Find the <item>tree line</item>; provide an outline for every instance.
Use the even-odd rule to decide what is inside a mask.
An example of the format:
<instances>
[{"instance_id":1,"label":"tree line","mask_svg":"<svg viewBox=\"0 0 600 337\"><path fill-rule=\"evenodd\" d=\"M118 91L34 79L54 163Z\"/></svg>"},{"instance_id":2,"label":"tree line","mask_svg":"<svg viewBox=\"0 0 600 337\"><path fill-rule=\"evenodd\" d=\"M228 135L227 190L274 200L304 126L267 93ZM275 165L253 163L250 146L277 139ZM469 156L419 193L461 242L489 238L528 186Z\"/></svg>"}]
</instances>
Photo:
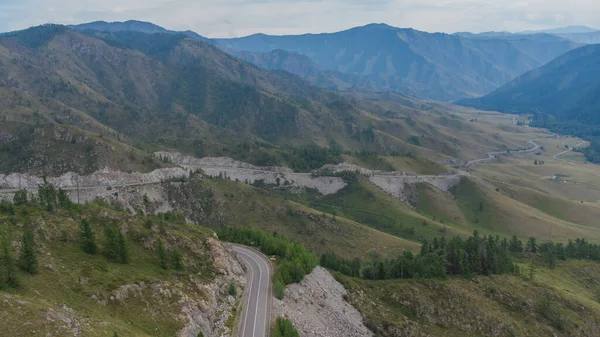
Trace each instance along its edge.
<instances>
[{"instance_id":1,"label":"tree line","mask_svg":"<svg viewBox=\"0 0 600 337\"><path fill-rule=\"evenodd\" d=\"M218 236L222 240L259 248L264 254L277 256L275 272L273 279L274 290L277 297L281 299L284 297L284 289L285 285L301 282L305 275L310 273L318 263L318 259L315 253L309 251L301 245L290 241L276 233L271 234L250 228L224 227L217 231Z\"/></svg>"},{"instance_id":2,"label":"tree line","mask_svg":"<svg viewBox=\"0 0 600 337\"><path fill-rule=\"evenodd\" d=\"M510 273L519 272L510 254L508 239L501 239L497 236L482 236L476 231L466 240L456 236L448 241L443 237L435 238L431 241L423 240L420 253L416 254L406 250L396 258L383 260L379 259L367 262L356 259L352 260L346 260L331 252L321 256L320 263L323 267L338 271L346 275L371 280L421 278L445 278L449 275L464 275L473 274L484 275Z\"/></svg>"},{"instance_id":3,"label":"tree line","mask_svg":"<svg viewBox=\"0 0 600 337\"><path fill-rule=\"evenodd\" d=\"M350 260L344 259L331 252L323 254L320 259L320 265L348 276L372 280L423 278L438 278L443 279L450 275L484 275L514 273L520 274L524 273L514 262L515 255L525 253L552 268L556 265L556 260L579 259L584 259L600 261L600 245L590 243L584 238L569 240L567 244L559 242L545 242L538 245L536 237L531 237L524 243L515 235L509 239L496 236L482 236L475 230L473 235L465 240L459 237L455 237L448 241L443 237L435 238L431 241L423 240L420 253L416 254L406 250L396 258L383 260L377 259L367 262L356 259Z\"/></svg>"}]
</instances>

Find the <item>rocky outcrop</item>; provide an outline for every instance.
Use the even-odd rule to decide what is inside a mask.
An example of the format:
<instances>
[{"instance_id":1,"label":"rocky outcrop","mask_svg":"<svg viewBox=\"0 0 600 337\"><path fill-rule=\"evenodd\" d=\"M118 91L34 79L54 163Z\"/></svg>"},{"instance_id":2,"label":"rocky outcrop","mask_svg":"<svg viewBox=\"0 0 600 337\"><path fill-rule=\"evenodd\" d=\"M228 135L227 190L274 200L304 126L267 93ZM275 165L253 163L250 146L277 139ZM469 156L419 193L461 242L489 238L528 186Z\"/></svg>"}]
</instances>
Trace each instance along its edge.
<instances>
[{"instance_id":1,"label":"rocky outcrop","mask_svg":"<svg viewBox=\"0 0 600 337\"><path fill-rule=\"evenodd\" d=\"M184 177L189 175L189 171L181 168L168 168L158 169L148 173L143 173L135 172L129 173L111 170L106 168L87 175L81 175L71 172L69 172L58 177L48 177L48 181L56 187L65 188L75 188L78 186L81 188L137 184L156 183L166 180L179 177ZM6 175L0 173L0 189L37 188L43 181L41 177L35 176L28 174L13 173Z\"/></svg>"},{"instance_id":2,"label":"rocky outcrop","mask_svg":"<svg viewBox=\"0 0 600 337\"><path fill-rule=\"evenodd\" d=\"M47 180L56 186L67 190L72 200L89 201L99 198L111 201L117 201L131 210L141 208L139 202L133 204L130 200L142 200L138 198L146 194L153 203L152 211L169 211L173 207L166 202L165 191L158 183L176 178L184 178L190 176L190 170L202 169L203 174L212 177L221 177L236 181L293 190L304 189L313 189L324 195L335 194L347 185L341 177L331 176L331 173L354 172L366 176L371 183L400 200L408 204L416 190L416 185L423 183L429 184L440 190L445 192L459 183L463 173L451 172L439 175L416 175L403 172L388 172L369 169L347 163L324 166L310 173L297 173L285 167L261 167L223 157L215 157L195 158L178 153L158 152L154 156L168 160L180 167L159 169L148 173L127 173L104 169L84 177L71 172L58 177L51 177ZM34 191L42 182L42 178L26 174L13 173L8 175L0 174L0 189L15 189L23 187ZM0 194L0 199L12 197Z\"/></svg>"},{"instance_id":3,"label":"rocky outcrop","mask_svg":"<svg viewBox=\"0 0 600 337\"><path fill-rule=\"evenodd\" d=\"M364 168L353 164L345 163L330 165L326 165L321 168L314 171L316 173L329 172L338 173L346 171L354 172L366 176L371 183L400 200L408 204L412 196L415 192L416 185L423 183L429 184L438 189L445 192L459 183L462 175L460 172L450 172L439 175L417 175L404 172L388 172Z\"/></svg>"},{"instance_id":4,"label":"rocky outcrop","mask_svg":"<svg viewBox=\"0 0 600 337\"><path fill-rule=\"evenodd\" d=\"M311 274L307 275L301 283L287 286L285 290L285 297L283 301L273 299L273 313L275 317L284 316L292 322L302 337L362 337L373 336L372 332L364 326L360 313L345 300L347 293L343 286L332 277L327 270L321 267L316 267Z\"/></svg>"},{"instance_id":5,"label":"rocky outcrop","mask_svg":"<svg viewBox=\"0 0 600 337\"><path fill-rule=\"evenodd\" d=\"M214 157L196 158L183 155L179 153L162 152L158 152L154 155L160 158L168 158L172 163L188 169L202 169L203 173L213 177L222 176L232 180L253 184L259 182L272 186L282 188L297 189L302 188L313 189L324 195L334 194L346 186L346 183L340 177L327 177L319 176L309 173L295 173L290 168L272 166L260 167L228 158L220 157Z\"/></svg>"},{"instance_id":6,"label":"rocky outcrop","mask_svg":"<svg viewBox=\"0 0 600 337\"><path fill-rule=\"evenodd\" d=\"M233 332L226 322L235 314L238 303L242 296L242 292L240 290L235 297L228 294L229 285L233 283L242 288L246 283L245 273L234 252L214 237L206 240L217 276L214 282L207 284L196 283L198 290L203 292L205 296L201 301L188 297L181 297L179 301L182 310L181 314L188 322L182 330L178 333L177 337L197 337L200 331L206 337L224 337L233 336Z\"/></svg>"}]
</instances>

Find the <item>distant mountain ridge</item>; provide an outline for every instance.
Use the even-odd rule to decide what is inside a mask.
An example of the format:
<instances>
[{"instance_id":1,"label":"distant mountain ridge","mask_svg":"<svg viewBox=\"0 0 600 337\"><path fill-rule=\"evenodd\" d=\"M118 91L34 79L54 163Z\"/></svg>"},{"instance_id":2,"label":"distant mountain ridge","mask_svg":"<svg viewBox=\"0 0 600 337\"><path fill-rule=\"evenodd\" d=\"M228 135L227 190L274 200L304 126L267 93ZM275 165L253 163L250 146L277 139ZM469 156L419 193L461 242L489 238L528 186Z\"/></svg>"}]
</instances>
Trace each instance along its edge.
<instances>
[{"instance_id":1,"label":"distant mountain ridge","mask_svg":"<svg viewBox=\"0 0 600 337\"><path fill-rule=\"evenodd\" d=\"M78 31L91 30L114 33L114 32L127 31L133 31L148 34L162 33L165 34L181 34L191 38L203 41L208 41L208 39L190 30L184 31L175 31L166 29L153 23L134 20L129 20L122 22L115 22L97 21L88 23L73 25L66 25L71 29Z\"/></svg>"},{"instance_id":2,"label":"distant mountain ridge","mask_svg":"<svg viewBox=\"0 0 600 337\"><path fill-rule=\"evenodd\" d=\"M309 34L294 36L272 36L261 34L232 39L207 39L195 33L171 31L151 23L132 21L122 22L98 22L69 26L76 30L93 30L106 32L133 31L152 34L156 33L179 34L210 43L233 55L268 70L285 70L321 87L336 90L392 91L423 99L450 101L467 97L476 97L490 92L521 74L542 65L565 52L580 45L564 38L546 34L535 34L512 38L490 35L484 39L473 34L451 35L440 33L431 33L393 27L383 24L372 24L335 33Z\"/></svg>"},{"instance_id":3,"label":"distant mountain ridge","mask_svg":"<svg viewBox=\"0 0 600 337\"><path fill-rule=\"evenodd\" d=\"M503 31L494 31L478 33L464 32L459 32L452 34L468 38L479 39L488 39L499 38L503 39L516 40L534 36L539 38L544 36L570 40L576 43L585 44L591 44L600 43L600 31L586 26L567 26L567 27L545 30L516 32L514 33Z\"/></svg>"},{"instance_id":4,"label":"distant mountain ridge","mask_svg":"<svg viewBox=\"0 0 600 337\"><path fill-rule=\"evenodd\" d=\"M537 124L549 127L557 131L583 136L600 137L600 44L582 46L569 52L541 67L531 71L519 77L488 95L479 98L460 100L459 104L481 109L512 113L535 113Z\"/></svg>"},{"instance_id":5,"label":"distant mountain ridge","mask_svg":"<svg viewBox=\"0 0 600 337\"><path fill-rule=\"evenodd\" d=\"M306 55L319 65L334 71L363 77L376 85L381 90L391 90L421 98L448 101L466 97L473 97L488 93L519 75L543 64L579 45L573 42L556 37L526 37L517 42L509 41L505 39L492 39L485 41L440 33L427 33L410 29L397 28L382 24L372 24L335 33L286 36L271 36L263 34L257 34L242 38L226 39L213 39L213 43L221 48L262 53L280 49ZM533 46L526 47L527 42Z\"/></svg>"},{"instance_id":6,"label":"distant mountain ridge","mask_svg":"<svg viewBox=\"0 0 600 337\"><path fill-rule=\"evenodd\" d=\"M579 25L571 25L569 26L561 27L557 28L540 30L529 30L521 32L518 32L518 34L533 34L537 33L558 34L568 34L587 33L600 31L597 29L591 28L587 26Z\"/></svg>"}]
</instances>

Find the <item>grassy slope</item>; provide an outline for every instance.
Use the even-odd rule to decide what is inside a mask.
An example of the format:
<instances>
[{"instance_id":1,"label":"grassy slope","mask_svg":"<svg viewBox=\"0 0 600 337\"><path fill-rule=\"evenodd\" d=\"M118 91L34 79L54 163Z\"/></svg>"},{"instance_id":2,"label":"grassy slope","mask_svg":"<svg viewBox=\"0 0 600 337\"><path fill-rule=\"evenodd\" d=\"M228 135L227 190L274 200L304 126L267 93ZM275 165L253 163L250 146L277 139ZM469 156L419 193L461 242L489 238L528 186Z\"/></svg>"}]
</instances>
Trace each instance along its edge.
<instances>
[{"instance_id":1,"label":"grassy slope","mask_svg":"<svg viewBox=\"0 0 600 337\"><path fill-rule=\"evenodd\" d=\"M388 161L395 171L412 173L422 175L435 175L444 173L449 171L448 167L442 165L435 161L430 160L420 157L413 158L409 157L393 157L389 156L384 158Z\"/></svg>"},{"instance_id":2,"label":"grassy slope","mask_svg":"<svg viewBox=\"0 0 600 337\"><path fill-rule=\"evenodd\" d=\"M507 236L515 234L522 237L533 236L543 239L565 240L569 238L584 237L591 239L597 237L598 230L597 226L587 226L578 222L568 222L575 220L574 217L562 219L561 210L574 203L565 200L545 199L540 202L553 201L552 207L558 209L551 212L544 212L544 208L539 205L525 203L520 199L506 194L502 187L497 192L492 185L487 186L470 179L463 179L460 184L454 187L449 195L427 186L421 186L416 208L424 214L444 220L445 223L471 233L475 229L485 233L502 235Z\"/></svg>"},{"instance_id":3,"label":"grassy slope","mask_svg":"<svg viewBox=\"0 0 600 337\"><path fill-rule=\"evenodd\" d=\"M296 196L297 200L320 211L348 218L383 232L418 242L423 238L430 239L444 234L450 236L458 235L463 236L469 233L459 229L452 228L416 212L403 203L368 182L366 178L361 176L358 181L352 182L344 189L333 195L318 197L308 194Z\"/></svg>"},{"instance_id":4,"label":"grassy slope","mask_svg":"<svg viewBox=\"0 0 600 337\"><path fill-rule=\"evenodd\" d=\"M378 231L339 214L334 216L297 202L284 196L280 192L267 189L261 189L241 183L222 179L204 179L194 178L173 190L172 197L175 202L179 203L192 214L204 214L198 221L204 225L216 228L223 225L248 226L269 232L276 232L301 243L318 253L322 253L332 250L344 257L365 257L368 252L377 252L384 256L395 256L403 249L418 250L420 244ZM203 203L196 200L211 193L208 191L212 191L211 201L200 208L194 208ZM186 205L184 200L195 200L192 204Z\"/></svg>"},{"instance_id":5,"label":"grassy slope","mask_svg":"<svg viewBox=\"0 0 600 337\"><path fill-rule=\"evenodd\" d=\"M336 276L350 292L349 300L364 315L366 324L382 336L423 336L427 335L442 336L549 336L597 336L600 331L600 305L597 293L599 286L596 279L600 274L600 265L589 261L568 261L559 263L556 269L537 268L533 283L521 276L504 275L485 277L477 277L473 280L454 278L445 281L433 280L411 280L369 281L353 279L337 274Z\"/></svg>"},{"instance_id":6,"label":"grassy slope","mask_svg":"<svg viewBox=\"0 0 600 337\"><path fill-rule=\"evenodd\" d=\"M181 311L177 289L192 299L199 300L205 296L194 283L210 282L213 278L212 260L205 247L205 240L212 235L212 231L178 221L166 221L153 220L154 225L150 229L143 225L145 219L92 204L80 214L61 211L51 214L32 208L18 209L17 215L26 210L30 215L6 216L0 215L0 232L3 237L9 233L13 241L19 242L20 233L24 223L30 223L35 230L39 255L39 274L33 276L21 274L21 288L0 294L7 305L0 312L0 325L6 334L12 336L31 336L40 331L51 331L56 335L70 335L75 327L85 336L110 336L115 331L124 336L173 336L186 323L178 316ZM110 263L102 254L88 255L82 252L77 242L79 216L90 219L100 248L104 245L102 228L109 223L116 223L126 230L131 263L124 265ZM162 239L166 248L178 247L182 252L186 269L181 276L176 276L174 270L164 270L159 267L154 246L158 238ZM114 294L123 285L141 285L149 286L139 292L133 291L120 298ZM159 295L150 285L159 286L166 292L173 291L171 295ZM73 321L65 324L61 315ZM22 321L31 323L23 326Z\"/></svg>"}]
</instances>

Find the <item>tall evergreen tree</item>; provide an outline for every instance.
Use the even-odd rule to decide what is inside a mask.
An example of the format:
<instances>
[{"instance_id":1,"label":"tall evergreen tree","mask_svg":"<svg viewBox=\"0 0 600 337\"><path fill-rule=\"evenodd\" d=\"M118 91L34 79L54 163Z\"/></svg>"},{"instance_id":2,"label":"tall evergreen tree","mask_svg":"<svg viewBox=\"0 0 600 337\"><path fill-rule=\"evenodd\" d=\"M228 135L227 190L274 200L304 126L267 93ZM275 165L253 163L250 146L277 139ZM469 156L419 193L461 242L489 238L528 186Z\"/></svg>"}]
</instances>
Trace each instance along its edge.
<instances>
[{"instance_id":1,"label":"tall evergreen tree","mask_svg":"<svg viewBox=\"0 0 600 337\"><path fill-rule=\"evenodd\" d=\"M176 249L171 252L171 258L172 264L174 269L178 272L182 271L184 268L183 264L182 257L181 253Z\"/></svg>"},{"instance_id":2,"label":"tall evergreen tree","mask_svg":"<svg viewBox=\"0 0 600 337\"><path fill-rule=\"evenodd\" d=\"M124 236L119 230L117 234L118 252L118 259L119 263L126 264L129 262L129 253L125 236Z\"/></svg>"},{"instance_id":3,"label":"tall evergreen tree","mask_svg":"<svg viewBox=\"0 0 600 337\"><path fill-rule=\"evenodd\" d=\"M80 234L81 246L84 252L88 254L96 254L97 250L97 245L95 239L95 235L92 229L88 220L82 219L80 226Z\"/></svg>"},{"instance_id":4,"label":"tall evergreen tree","mask_svg":"<svg viewBox=\"0 0 600 337\"><path fill-rule=\"evenodd\" d=\"M536 238L534 237L530 237L527 242L526 247L527 251L533 253L537 253L538 245L537 247Z\"/></svg>"},{"instance_id":5,"label":"tall evergreen tree","mask_svg":"<svg viewBox=\"0 0 600 337\"><path fill-rule=\"evenodd\" d=\"M64 189L59 188L58 193L58 203L62 209L70 209L72 205L72 203L70 199L66 193Z\"/></svg>"},{"instance_id":6,"label":"tall evergreen tree","mask_svg":"<svg viewBox=\"0 0 600 337\"><path fill-rule=\"evenodd\" d=\"M28 228L23 231L21 252L19 259L19 266L22 270L27 272L31 274L36 274L38 271L38 267L37 254L35 242L34 234L32 230Z\"/></svg>"},{"instance_id":7,"label":"tall evergreen tree","mask_svg":"<svg viewBox=\"0 0 600 337\"><path fill-rule=\"evenodd\" d=\"M105 245L104 254L110 261L124 264L128 263L129 256L125 237L117 227L116 225L110 225L105 228Z\"/></svg>"},{"instance_id":8,"label":"tall evergreen tree","mask_svg":"<svg viewBox=\"0 0 600 337\"><path fill-rule=\"evenodd\" d=\"M10 240L6 239L2 239L0 245L1 243L0 256L0 288L7 286L9 287L16 288L19 286L19 281L17 273L17 268L16 263L12 256L12 253L10 245Z\"/></svg>"},{"instance_id":9,"label":"tall evergreen tree","mask_svg":"<svg viewBox=\"0 0 600 337\"><path fill-rule=\"evenodd\" d=\"M42 184L38 186L38 197L41 205L48 211L52 211L56 204L56 191L53 185L47 181L47 179L44 175Z\"/></svg>"},{"instance_id":10,"label":"tall evergreen tree","mask_svg":"<svg viewBox=\"0 0 600 337\"><path fill-rule=\"evenodd\" d=\"M523 252L523 245L521 241L521 240L518 239L516 235L513 235L513 236L510 241L509 246L509 251L514 253L518 253Z\"/></svg>"},{"instance_id":11,"label":"tall evergreen tree","mask_svg":"<svg viewBox=\"0 0 600 337\"><path fill-rule=\"evenodd\" d=\"M166 269L168 269L168 256L166 251L163 245L162 240L159 239L157 245L157 252L159 260L159 264L161 268Z\"/></svg>"}]
</instances>

